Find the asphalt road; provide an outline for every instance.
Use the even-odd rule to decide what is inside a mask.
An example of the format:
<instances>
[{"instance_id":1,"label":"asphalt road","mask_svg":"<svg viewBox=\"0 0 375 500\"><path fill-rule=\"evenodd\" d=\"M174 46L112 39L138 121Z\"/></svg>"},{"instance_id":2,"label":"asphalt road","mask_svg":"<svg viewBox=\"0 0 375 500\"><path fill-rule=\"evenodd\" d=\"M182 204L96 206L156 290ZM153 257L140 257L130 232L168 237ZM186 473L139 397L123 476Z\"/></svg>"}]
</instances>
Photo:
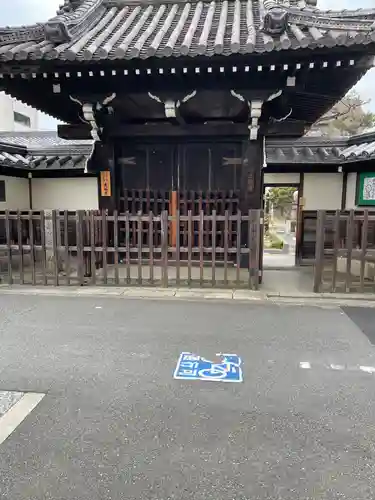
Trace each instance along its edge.
<instances>
[{"instance_id":1,"label":"asphalt road","mask_svg":"<svg viewBox=\"0 0 375 500\"><path fill-rule=\"evenodd\" d=\"M39 391L48 393L40 404L0 447L0 497L9 500L119 500L167 500L171 499L218 500L242 500L373 499L375 495L375 376L357 369L360 365L375 366L374 348L367 337L342 310L286 306L127 300L119 298L71 298L0 295L0 390ZM243 358L244 382L237 384L175 380L171 377L181 351L212 353L232 351ZM310 369L301 369L300 362L309 363ZM332 371L329 364L346 368Z\"/></svg>"}]
</instances>

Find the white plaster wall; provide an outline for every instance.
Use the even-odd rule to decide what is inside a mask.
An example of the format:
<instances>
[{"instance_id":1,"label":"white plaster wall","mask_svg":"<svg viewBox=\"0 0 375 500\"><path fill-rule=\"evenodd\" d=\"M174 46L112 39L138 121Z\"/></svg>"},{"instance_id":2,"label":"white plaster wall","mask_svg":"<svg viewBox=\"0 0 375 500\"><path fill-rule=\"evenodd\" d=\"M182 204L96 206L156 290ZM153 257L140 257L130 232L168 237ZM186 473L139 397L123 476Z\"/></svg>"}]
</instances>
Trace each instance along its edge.
<instances>
[{"instance_id":1,"label":"white plaster wall","mask_svg":"<svg viewBox=\"0 0 375 500\"><path fill-rule=\"evenodd\" d=\"M0 202L0 210L18 210L16 209L25 210L30 210L29 199L29 194L28 179L22 178L11 177L0 175L0 180L5 180L5 194L6 202Z\"/></svg>"},{"instance_id":2,"label":"white plaster wall","mask_svg":"<svg viewBox=\"0 0 375 500\"><path fill-rule=\"evenodd\" d=\"M304 210L335 210L341 208L342 189L343 177L342 173L304 173L303 197L305 201Z\"/></svg>"},{"instance_id":3,"label":"white plaster wall","mask_svg":"<svg viewBox=\"0 0 375 500\"><path fill-rule=\"evenodd\" d=\"M65 210L93 210L98 209L98 189L97 178L91 177L84 177L80 178L59 178L53 179L49 178L39 179L32 179L33 210L46 210L50 209Z\"/></svg>"},{"instance_id":4,"label":"white plaster wall","mask_svg":"<svg viewBox=\"0 0 375 500\"><path fill-rule=\"evenodd\" d=\"M2 92L0 92L0 131L28 131L38 129L38 112L37 110L26 105ZM30 128L14 121L14 116L13 114L15 111L27 116L30 118Z\"/></svg>"},{"instance_id":5,"label":"white plaster wall","mask_svg":"<svg viewBox=\"0 0 375 500\"><path fill-rule=\"evenodd\" d=\"M264 176L264 183L265 185L270 184L299 184L300 180L300 174L298 173L266 173L265 171Z\"/></svg>"},{"instance_id":6,"label":"white plaster wall","mask_svg":"<svg viewBox=\"0 0 375 500\"><path fill-rule=\"evenodd\" d=\"M346 209L350 210L356 208L356 191L357 173L355 172L353 173L348 173L347 182L346 206Z\"/></svg>"}]
</instances>

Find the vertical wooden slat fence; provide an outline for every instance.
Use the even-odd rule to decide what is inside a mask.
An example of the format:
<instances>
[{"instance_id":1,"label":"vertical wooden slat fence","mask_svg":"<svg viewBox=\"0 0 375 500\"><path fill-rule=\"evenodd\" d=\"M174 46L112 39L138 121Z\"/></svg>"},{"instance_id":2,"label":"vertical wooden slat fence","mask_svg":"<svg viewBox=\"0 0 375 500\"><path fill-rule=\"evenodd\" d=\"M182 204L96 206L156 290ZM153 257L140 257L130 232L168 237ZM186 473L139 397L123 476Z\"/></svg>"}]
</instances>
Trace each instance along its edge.
<instances>
[{"instance_id":1,"label":"vertical wooden slat fence","mask_svg":"<svg viewBox=\"0 0 375 500\"><path fill-rule=\"evenodd\" d=\"M198 215L191 210L182 212L178 208L173 217L164 209L158 216L151 213L123 214L94 211L6 212L0 214L0 278L2 283L38 285L71 285L75 286L94 285L194 286L207 287L239 287L257 289L259 285L260 241L261 236L262 212L256 210L243 214L239 211L234 214L227 210L220 214L214 209L208 213L203 207ZM217 207L219 200L215 199L212 205ZM172 227L175 231L171 239Z\"/></svg>"},{"instance_id":2,"label":"vertical wooden slat fence","mask_svg":"<svg viewBox=\"0 0 375 500\"><path fill-rule=\"evenodd\" d=\"M352 211L340 212L318 211L317 218L314 275L314 292L356 293L375 292L375 213L366 211Z\"/></svg>"}]
</instances>

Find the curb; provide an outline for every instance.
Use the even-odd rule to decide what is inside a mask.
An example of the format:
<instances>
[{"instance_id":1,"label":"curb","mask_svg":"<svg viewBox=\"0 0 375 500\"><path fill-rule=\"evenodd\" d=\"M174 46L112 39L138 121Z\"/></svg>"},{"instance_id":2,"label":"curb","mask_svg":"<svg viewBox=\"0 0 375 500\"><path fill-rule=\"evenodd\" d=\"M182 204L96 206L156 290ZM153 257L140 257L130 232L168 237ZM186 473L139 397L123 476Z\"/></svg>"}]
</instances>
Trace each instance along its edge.
<instances>
[{"instance_id":1,"label":"curb","mask_svg":"<svg viewBox=\"0 0 375 500\"><path fill-rule=\"evenodd\" d=\"M37 287L0 285L0 295L54 296L59 297L99 297L103 298L110 297L133 299L148 299L155 300L166 299L170 300L217 301L231 301L241 303L258 303L308 305L331 306L350 305L364 307L375 307L375 294L371 295L361 294L307 293L295 294L267 292L247 290L217 289L161 288L144 288L98 287L89 287L85 288L79 287Z\"/></svg>"}]
</instances>

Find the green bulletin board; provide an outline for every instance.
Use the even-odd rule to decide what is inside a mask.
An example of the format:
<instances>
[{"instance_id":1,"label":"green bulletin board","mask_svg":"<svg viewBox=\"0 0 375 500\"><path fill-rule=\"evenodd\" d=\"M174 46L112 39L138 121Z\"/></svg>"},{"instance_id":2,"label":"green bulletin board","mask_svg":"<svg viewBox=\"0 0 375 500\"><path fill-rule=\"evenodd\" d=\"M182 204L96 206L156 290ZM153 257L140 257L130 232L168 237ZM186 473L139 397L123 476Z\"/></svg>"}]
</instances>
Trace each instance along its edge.
<instances>
[{"instance_id":1,"label":"green bulletin board","mask_svg":"<svg viewBox=\"0 0 375 500\"><path fill-rule=\"evenodd\" d=\"M359 173L359 184L357 196L357 206L375 206L375 173Z\"/></svg>"}]
</instances>

